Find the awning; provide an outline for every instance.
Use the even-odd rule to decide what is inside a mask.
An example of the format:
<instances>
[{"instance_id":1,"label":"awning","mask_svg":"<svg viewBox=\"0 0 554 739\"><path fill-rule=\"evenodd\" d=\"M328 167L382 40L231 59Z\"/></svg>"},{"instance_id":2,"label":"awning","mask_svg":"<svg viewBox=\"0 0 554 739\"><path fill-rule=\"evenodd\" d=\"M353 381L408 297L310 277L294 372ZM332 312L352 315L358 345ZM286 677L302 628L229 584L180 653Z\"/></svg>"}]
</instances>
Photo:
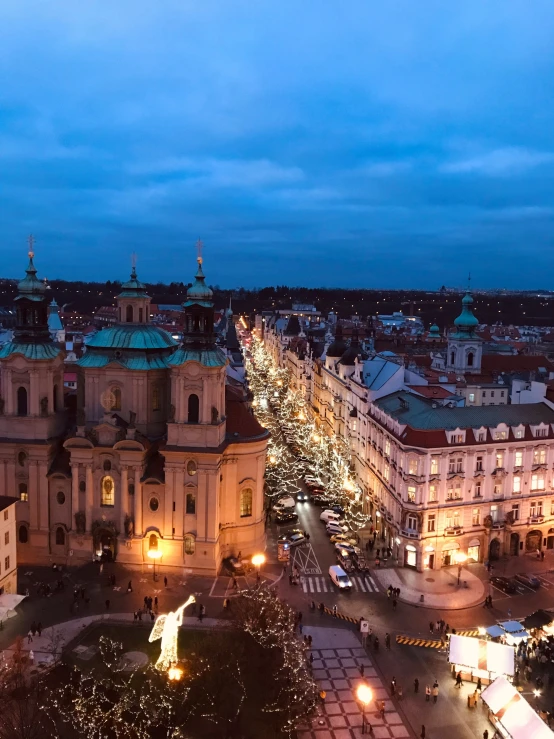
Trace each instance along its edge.
<instances>
[{"instance_id":1,"label":"awning","mask_svg":"<svg viewBox=\"0 0 554 739\"><path fill-rule=\"evenodd\" d=\"M486 628L485 630L488 635L493 638L499 637L504 635L505 634L504 630L498 625L496 624Z\"/></svg>"},{"instance_id":2,"label":"awning","mask_svg":"<svg viewBox=\"0 0 554 739\"><path fill-rule=\"evenodd\" d=\"M513 647L508 646L481 639L452 634L449 641L449 662L469 669L473 671L479 670L500 675L506 675L513 676L515 671L514 667L515 653Z\"/></svg>"},{"instance_id":3,"label":"awning","mask_svg":"<svg viewBox=\"0 0 554 739\"><path fill-rule=\"evenodd\" d=\"M519 621L510 621L502 622L499 624L504 631L515 634L515 633L523 631L524 629L523 625Z\"/></svg>"},{"instance_id":4,"label":"awning","mask_svg":"<svg viewBox=\"0 0 554 739\"><path fill-rule=\"evenodd\" d=\"M523 620L523 624L526 629L537 628L550 624L554 621L554 615L544 610L540 609L529 616Z\"/></svg>"},{"instance_id":5,"label":"awning","mask_svg":"<svg viewBox=\"0 0 554 739\"><path fill-rule=\"evenodd\" d=\"M554 734L542 720L530 705L504 676L500 676L486 688L481 695L483 702L488 706L504 736L513 739L554 739Z\"/></svg>"}]
</instances>

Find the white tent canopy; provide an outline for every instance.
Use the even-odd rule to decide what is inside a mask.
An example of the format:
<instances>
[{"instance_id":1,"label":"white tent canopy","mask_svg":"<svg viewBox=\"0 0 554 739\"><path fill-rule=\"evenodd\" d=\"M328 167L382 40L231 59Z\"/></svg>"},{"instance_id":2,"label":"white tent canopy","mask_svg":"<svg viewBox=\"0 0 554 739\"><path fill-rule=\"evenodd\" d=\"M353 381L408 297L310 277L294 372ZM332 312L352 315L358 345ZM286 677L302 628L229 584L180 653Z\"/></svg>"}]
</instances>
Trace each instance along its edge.
<instances>
[{"instance_id":1,"label":"white tent canopy","mask_svg":"<svg viewBox=\"0 0 554 739\"><path fill-rule=\"evenodd\" d=\"M500 676L483 691L481 697L492 713L493 722L501 734L508 739L554 739L554 734L542 720L535 711L504 676Z\"/></svg>"},{"instance_id":2,"label":"white tent canopy","mask_svg":"<svg viewBox=\"0 0 554 739\"><path fill-rule=\"evenodd\" d=\"M15 609L23 600L27 596L21 595L4 593L0 595L0 621L6 620L17 615Z\"/></svg>"},{"instance_id":3,"label":"white tent canopy","mask_svg":"<svg viewBox=\"0 0 554 739\"><path fill-rule=\"evenodd\" d=\"M449 643L449 663L467 668L479 675L483 672L496 675L506 675L513 676L515 671L515 655L513 647L481 639L452 634Z\"/></svg>"}]
</instances>

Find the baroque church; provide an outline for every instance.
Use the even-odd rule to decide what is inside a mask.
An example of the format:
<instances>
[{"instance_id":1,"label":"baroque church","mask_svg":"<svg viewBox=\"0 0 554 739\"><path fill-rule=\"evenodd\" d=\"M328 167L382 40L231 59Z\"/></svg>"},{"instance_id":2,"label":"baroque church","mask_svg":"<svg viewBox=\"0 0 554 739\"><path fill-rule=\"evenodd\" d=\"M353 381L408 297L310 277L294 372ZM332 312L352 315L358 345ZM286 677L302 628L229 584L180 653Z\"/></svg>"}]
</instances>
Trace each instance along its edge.
<instances>
[{"instance_id":1,"label":"baroque church","mask_svg":"<svg viewBox=\"0 0 554 739\"><path fill-rule=\"evenodd\" d=\"M265 549L263 490L268 432L257 422L242 392L226 383L227 357L215 344L213 294L205 282L200 255L195 279L183 306L185 321L183 341L179 345L167 332L150 323L150 300L134 269L117 298L118 322L95 333L78 364L76 409L64 408L63 376L64 360L62 349L52 340L48 325L49 308L45 285L38 279L31 251L25 278L18 284L17 321L12 342L0 347L0 479L2 494L19 497L17 507L18 561L28 563L66 562L73 565L100 558L138 565L156 560L162 566L179 566L196 573L215 574L222 559L241 552L245 555Z\"/></svg>"}]
</instances>

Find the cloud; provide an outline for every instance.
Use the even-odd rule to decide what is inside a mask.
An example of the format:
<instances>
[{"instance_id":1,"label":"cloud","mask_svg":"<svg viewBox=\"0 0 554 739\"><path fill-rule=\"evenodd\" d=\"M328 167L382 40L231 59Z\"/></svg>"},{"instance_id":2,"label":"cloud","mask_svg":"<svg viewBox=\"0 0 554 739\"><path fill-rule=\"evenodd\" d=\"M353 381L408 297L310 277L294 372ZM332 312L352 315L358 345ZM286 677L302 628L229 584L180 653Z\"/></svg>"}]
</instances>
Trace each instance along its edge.
<instances>
[{"instance_id":1,"label":"cloud","mask_svg":"<svg viewBox=\"0 0 554 739\"><path fill-rule=\"evenodd\" d=\"M546 165L552 164L554 160L554 152L546 151L539 151L530 149L514 147L508 147L491 150L482 154L445 163L439 168L443 173L452 174L480 174L491 177L501 177L514 175Z\"/></svg>"}]
</instances>

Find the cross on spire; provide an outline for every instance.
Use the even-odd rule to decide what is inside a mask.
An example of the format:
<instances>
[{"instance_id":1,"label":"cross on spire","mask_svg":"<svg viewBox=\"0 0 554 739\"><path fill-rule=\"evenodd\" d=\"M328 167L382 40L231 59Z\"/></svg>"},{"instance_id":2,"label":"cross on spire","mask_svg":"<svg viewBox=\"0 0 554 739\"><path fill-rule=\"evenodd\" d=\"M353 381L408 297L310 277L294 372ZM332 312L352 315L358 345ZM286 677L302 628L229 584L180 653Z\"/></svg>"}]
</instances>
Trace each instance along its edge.
<instances>
[{"instance_id":1,"label":"cross on spire","mask_svg":"<svg viewBox=\"0 0 554 739\"><path fill-rule=\"evenodd\" d=\"M204 245L201 239L199 238L196 243L197 253L197 262L201 265L203 261L203 259L202 254Z\"/></svg>"},{"instance_id":2,"label":"cross on spire","mask_svg":"<svg viewBox=\"0 0 554 739\"><path fill-rule=\"evenodd\" d=\"M31 233L28 238L28 244L29 248L28 255L31 260L34 256L34 247L35 239L34 237Z\"/></svg>"},{"instance_id":3,"label":"cross on spire","mask_svg":"<svg viewBox=\"0 0 554 739\"><path fill-rule=\"evenodd\" d=\"M136 252L133 252L131 256L132 268L133 272L134 271L136 270L137 256Z\"/></svg>"}]
</instances>

